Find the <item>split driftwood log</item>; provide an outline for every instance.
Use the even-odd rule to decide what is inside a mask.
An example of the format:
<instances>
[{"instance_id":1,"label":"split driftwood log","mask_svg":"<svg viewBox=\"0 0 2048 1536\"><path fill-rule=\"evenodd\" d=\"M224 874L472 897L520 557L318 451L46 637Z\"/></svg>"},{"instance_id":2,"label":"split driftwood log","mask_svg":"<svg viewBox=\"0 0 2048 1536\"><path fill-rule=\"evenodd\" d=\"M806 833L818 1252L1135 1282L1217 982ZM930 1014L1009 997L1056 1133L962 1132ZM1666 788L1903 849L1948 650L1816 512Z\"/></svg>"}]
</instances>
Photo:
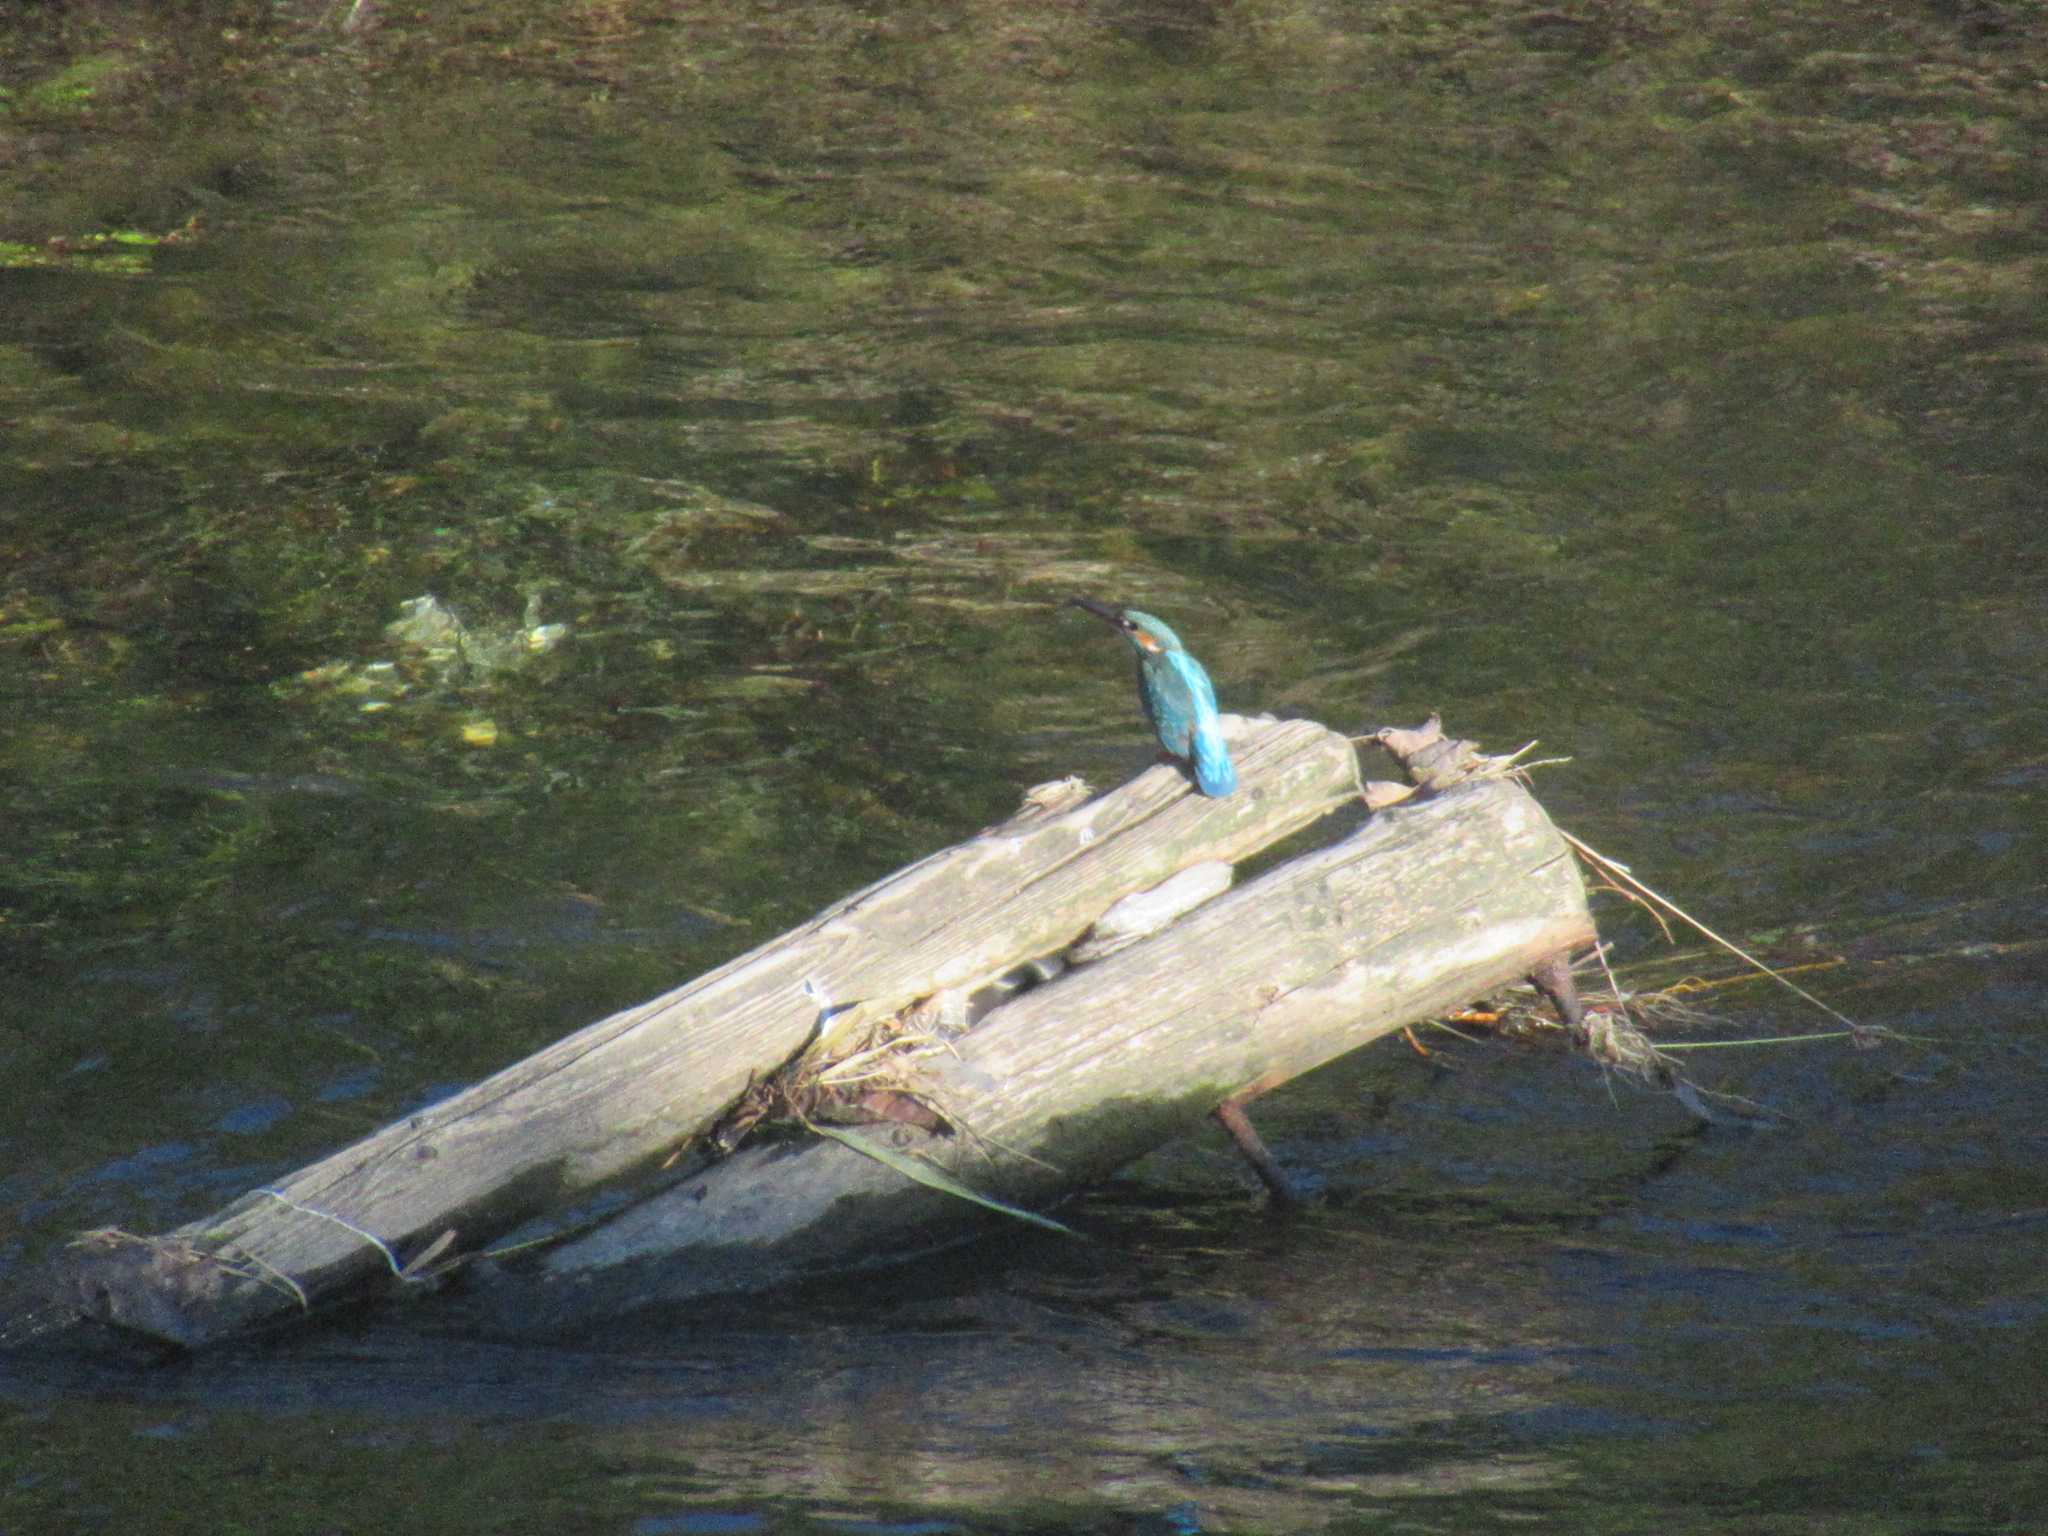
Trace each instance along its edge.
<instances>
[{"instance_id":1,"label":"split driftwood log","mask_svg":"<svg viewBox=\"0 0 2048 1536\"><path fill-rule=\"evenodd\" d=\"M1027 1207L1099 1177L1188 1129L1218 1107L1529 973L1595 937L1573 861L1536 802L1514 782L1479 783L1381 815L1336 845L1295 859L1138 942L1004 1002L943 1050L893 1049L906 1016L1072 945L1114 902L1200 864L1237 862L1359 797L1351 743L1311 722L1229 721L1243 788L1222 801L1193 795L1178 769L1160 766L1097 800L1051 785L1013 819L845 898L800 928L658 999L601 1021L454 1097L160 1239L100 1235L68 1249L51 1281L55 1299L84 1315L192 1348L480 1251L516 1227L703 1145L766 1076L877 1042L886 1099L922 1112L858 1133L940 1166L977 1191ZM789 1149L741 1149L499 1280L499 1315L550 1326L710 1291L761 1286L944 1237L971 1208L835 1141Z\"/></svg>"},{"instance_id":2,"label":"split driftwood log","mask_svg":"<svg viewBox=\"0 0 2048 1536\"><path fill-rule=\"evenodd\" d=\"M1193 1129L1222 1102L1283 1082L1412 1022L1446 1013L1593 938L1576 867L1538 806L1518 785L1498 780L1376 818L1334 846L1295 859L1185 917L1155 937L1027 992L990 1013L945 1049L916 1054L890 1081L944 1115L948 1135L911 1125L863 1128L858 1135L926 1159L980 1193L1033 1209ZM983 1217L953 1195L922 1187L842 1142L806 1140L775 1148L747 1149L557 1249L492 1309L497 1317L570 1326L709 1292L774 1283L928 1247Z\"/></svg>"}]
</instances>

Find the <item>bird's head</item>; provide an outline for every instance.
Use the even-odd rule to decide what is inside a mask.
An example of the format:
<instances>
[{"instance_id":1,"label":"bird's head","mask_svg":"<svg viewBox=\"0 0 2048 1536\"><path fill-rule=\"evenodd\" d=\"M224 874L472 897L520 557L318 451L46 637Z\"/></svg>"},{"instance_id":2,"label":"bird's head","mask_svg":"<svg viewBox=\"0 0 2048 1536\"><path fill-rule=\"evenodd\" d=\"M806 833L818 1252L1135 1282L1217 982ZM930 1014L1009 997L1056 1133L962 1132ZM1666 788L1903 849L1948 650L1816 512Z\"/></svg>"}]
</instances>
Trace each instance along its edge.
<instances>
[{"instance_id":1,"label":"bird's head","mask_svg":"<svg viewBox=\"0 0 2048 1536\"><path fill-rule=\"evenodd\" d=\"M1134 609L1118 608L1082 597L1071 597L1068 603L1094 615L1122 631L1142 655L1155 655L1182 649L1181 643L1174 631L1159 618Z\"/></svg>"}]
</instances>

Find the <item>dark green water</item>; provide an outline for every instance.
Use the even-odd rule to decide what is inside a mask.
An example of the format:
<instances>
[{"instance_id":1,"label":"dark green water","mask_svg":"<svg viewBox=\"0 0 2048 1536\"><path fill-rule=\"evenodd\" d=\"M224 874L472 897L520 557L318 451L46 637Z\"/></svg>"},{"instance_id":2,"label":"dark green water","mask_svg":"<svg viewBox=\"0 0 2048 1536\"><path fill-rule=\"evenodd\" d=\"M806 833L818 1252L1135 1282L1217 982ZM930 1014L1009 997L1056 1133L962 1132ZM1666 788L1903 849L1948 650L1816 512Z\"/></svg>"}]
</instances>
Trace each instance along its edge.
<instances>
[{"instance_id":1,"label":"dark green water","mask_svg":"<svg viewBox=\"0 0 2048 1536\"><path fill-rule=\"evenodd\" d=\"M0 1079L0 1284L84 1227L162 1230L771 935L854 886L982 827L1047 777L1114 782L1145 758L1123 657L1054 601L1087 590L1166 614L1209 664L1226 704L1362 729L1441 711L1458 734L1572 758L1538 783L1559 822L1783 964L1856 1018L1913 1037L1862 1053L1839 1041L1695 1053L1688 1068L1773 1112L1771 1129L1699 1128L1673 1103L1560 1060L1442 1038L1427 1062L1393 1041L1276 1095L1260 1123L1323 1204L1277 1223L1218 1144L1162 1153L1072 1214L1101 1241L1007 1240L948 1263L564 1347L477 1341L423 1309L163 1369L0 1359L0 1531L548 1528L637 1532L1381 1530L2030 1531L2043 1519L2044 965L2048 608L2046 24L2024 5L526 6L426 3L341 30L342 6L101 6L0 12ZM1601 924L1642 984L1731 969L1608 900ZM1719 1040L1826 1028L1786 993L1708 993ZM459 657L405 644L386 627L431 593L469 629Z\"/></svg>"}]
</instances>

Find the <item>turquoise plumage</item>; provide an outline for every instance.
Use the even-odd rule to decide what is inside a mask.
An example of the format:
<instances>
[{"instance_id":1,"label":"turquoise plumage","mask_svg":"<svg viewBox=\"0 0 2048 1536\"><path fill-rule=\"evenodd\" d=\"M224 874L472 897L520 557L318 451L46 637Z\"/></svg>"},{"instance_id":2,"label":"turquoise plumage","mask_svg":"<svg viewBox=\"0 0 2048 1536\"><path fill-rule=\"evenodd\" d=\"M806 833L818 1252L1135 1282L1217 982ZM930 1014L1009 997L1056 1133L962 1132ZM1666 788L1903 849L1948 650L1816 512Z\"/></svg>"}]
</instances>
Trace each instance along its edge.
<instances>
[{"instance_id":1,"label":"turquoise plumage","mask_svg":"<svg viewBox=\"0 0 2048 1536\"><path fill-rule=\"evenodd\" d=\"M1187 651L1173 630L1160 619L1133 609L1117 608L1078 596L1068 601L1124 632L1136 652L1140 699L1147 718L1165 751L1190 763L1197 786L1207 796L1223 798L1237 789L1237 776L1221 732L1213 685L1203 666Z\"/></svg>"}]
</instances>

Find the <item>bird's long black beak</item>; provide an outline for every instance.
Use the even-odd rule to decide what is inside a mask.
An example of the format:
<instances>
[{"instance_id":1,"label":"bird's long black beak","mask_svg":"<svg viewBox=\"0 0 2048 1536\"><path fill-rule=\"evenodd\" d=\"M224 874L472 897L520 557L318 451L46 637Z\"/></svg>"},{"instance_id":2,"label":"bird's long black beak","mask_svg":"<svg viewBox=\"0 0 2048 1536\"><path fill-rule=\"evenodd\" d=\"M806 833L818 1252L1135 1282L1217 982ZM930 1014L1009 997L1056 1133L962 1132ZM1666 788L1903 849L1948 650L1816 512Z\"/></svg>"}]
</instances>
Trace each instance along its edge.
<instances>
[{"instance_id":1,"label":"bird's long black beak","mask_svg":"<svg viewBox=\"0 0 2048 1536\"><path fill-rule=\"evenodd\" d=\"M1073 606L1094 615L1121 630L1128 631L1133 627L1119 609L1092 599L1073 595L1066 600L1066 605Z\"/></svg>"}]
</instances>

